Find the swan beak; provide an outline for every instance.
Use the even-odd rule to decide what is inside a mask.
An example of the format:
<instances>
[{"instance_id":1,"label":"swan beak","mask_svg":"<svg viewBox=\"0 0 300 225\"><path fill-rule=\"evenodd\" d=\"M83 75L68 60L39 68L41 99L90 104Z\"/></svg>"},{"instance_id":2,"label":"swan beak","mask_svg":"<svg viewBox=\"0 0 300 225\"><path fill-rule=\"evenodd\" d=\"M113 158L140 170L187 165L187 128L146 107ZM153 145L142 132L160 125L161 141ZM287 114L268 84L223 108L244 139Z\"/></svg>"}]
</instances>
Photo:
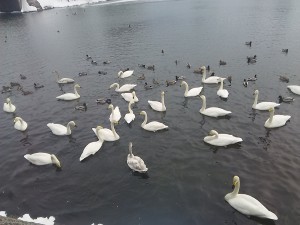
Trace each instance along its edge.
<instances>
[{"instance_id":1,"label":"swan beak","mask_svg":"<svg viewBox=\"0 0 300 225\"><path fill-rule=\"evenodd\" d=\"M233 181L232 188L233 189L234 189L238 181Z\"/></svg>"},{"instance_id":2,"label":"swan beak","mask_svg":"<svg viewBox=\"0 0 300 225\"><path fill-rule=\"evenodd\" d=\"M232 186L232 189L236 188L235 187L234 183Z\"/></svg>"}]
</instances>

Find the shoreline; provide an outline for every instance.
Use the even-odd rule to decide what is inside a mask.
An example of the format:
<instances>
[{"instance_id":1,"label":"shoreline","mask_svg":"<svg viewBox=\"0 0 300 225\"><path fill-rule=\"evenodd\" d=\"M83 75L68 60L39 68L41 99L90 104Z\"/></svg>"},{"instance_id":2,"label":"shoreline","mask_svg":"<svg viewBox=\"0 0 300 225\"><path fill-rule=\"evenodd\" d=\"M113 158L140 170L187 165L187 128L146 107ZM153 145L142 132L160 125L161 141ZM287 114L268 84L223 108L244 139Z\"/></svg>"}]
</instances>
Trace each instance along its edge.
<instances>
[{"instance_id":1,"label":"shoreline","mask_svg":"<svg viewBox=\"0 0 300 225\"><path fill-rule=\"evenodd\" d=\"M16 218L6 217L0 216L0 224L3 225L35 225L39 223L26 222L21 220L14 219Z\"/></svg>"}]
</instances>

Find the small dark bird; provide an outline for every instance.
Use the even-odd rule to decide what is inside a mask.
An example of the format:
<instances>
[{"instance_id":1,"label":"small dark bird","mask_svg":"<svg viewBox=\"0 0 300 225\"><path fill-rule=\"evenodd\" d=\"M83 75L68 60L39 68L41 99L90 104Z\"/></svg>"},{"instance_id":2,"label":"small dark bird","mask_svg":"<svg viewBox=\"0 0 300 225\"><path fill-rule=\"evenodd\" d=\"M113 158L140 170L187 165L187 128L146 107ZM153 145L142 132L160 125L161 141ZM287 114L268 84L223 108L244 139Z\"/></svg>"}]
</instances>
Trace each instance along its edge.
<instances>
[{"instance_id":1,"label":"small dark bird","mask_svg":"<svg viewBox=\"0 0 300 225\"><path fill-rule=\"evenodd\" d=\"M251 47L252 43L252 41L248 41L250 42L245 42L245 46L246 45Z\"/></svg>"},{"instance_id":2,"label":"small dark bird","mask_svg":"<svg viewBox=\"0 0 300 225\"><path fill-rule=\"evenodd\" d=\"M178 81L179 80L183 80L187 78L184 76L175 76L175 80Z\"/></svg>"},{"instance_id":3,"label":"small dark bird","mask_svg":"<svg viewBox=\"0 0 300 225\"><path fill-rule=\"evenodd\" d=\"M178 65L178 60L175 60L175 64Z\"/></svg>"},{"instance_id":4,"label":"small dark bird","mask_svg":"<svg viewBox=\"0 0 300 225\"><path fill-rule=\"evenodd\" d=\"M161 53L164 54L164 50L161 50Z\"/></svg>"},{"instance_id":5,"label":"small dark bird","mask_svg":"<svg viewBox=\"0 0 300 225\"><path fill-rule=\"evenodd\" d=\"M225 65L228 64L224 61L220 60L219 63L219 65Z\"/></svg>"},{"instance_id":6,"label":"small dark bird","mask_svg":"<svg viewBox=\"0 0 300 225\"><path fill-rule=\"evenodd\" d=\"M24 80L24 79L28 78L24 75L20 74L20 78Z\"/></svg>"},{"instance_id":7,"label":"small dark bird","mask_svg":"<svg viewBox=\"0 0 300 225\"><path fill-rule=\"evenodd\" d=\"M154 85L159 85L159 82L156 80L155 79L154 77L152 81Z\"/></svg>"},{"instance_id":8,"label":"small dark bird","mask_svg":"<svg viewBox=\"0 0 300 225\"><path fill-rule=\"evenodd\" d=\"M44 86L45 85L41 85L38 83L34 83L34 88L38 89L39 88L43 88Z\"/></svg>"},{"instance_id":9,"label":"small dark bird","mask_svg":"<svg viewBox=\"0 0 300 225\"><path fill-rule=\"evenodd\" d=\"M86 57L87 60L92 59L92 57L87 54Z\"/></svg>"},{"instance_id":10,"label":"small dark bird","mask_svg":"<svg viewBox=\"0 0 300 225\"><path fill-rule=\"evenodd\" d=\"M210 66L208 64L207 69L208 73L210 70Z\"/></svg>"},{"instance_id":11,"label":"small dark bird","mask_svg":"<svg viewBox=\"0 0 300 225\"><path fill-rule=\"evenodd\" d=\"M79 72L78 75L81 76L86 76L88 74L85 72Z\"/></svg>"},{"instance_id":12,"label":"small dark bird","mask_svg":"<svg viewBox=\"0 0 300 225\"><path fill-rule=\"evenodd\" d=\"M86 111L87 109L87 104L85 103L81 104L83 105L78 105L74 108L77 110Z\"/></svg>"},{"instance_id":13,"label":"small dark bird","mask_svg":"<svg viewBox=\"0 0 300 225\"><path fill-rule=\"evenodd\" d=\"M151 65L147 66L148 71L149 70L153 70L154 72L155 68L155 65Z\"/></svg>"},{"instance_id":14,"label":"small dark bird","mask_svg":"<svg viewBox=\"0 0 300 225\"><path fill-rule=\"evenodd\" d=\"M289 78L288 78L284 76L280 76L279 79L284 82L288 83L289 82Z\"/></svg>"},{"instance_id":15,"label":"small dark bird","mask_svg":"<svg viewBox=\"0 0 300 225\"><path fill-rule=\"evenodd\" d=\"M98 74L101 75L106 75L108 73L104 71L98 71Z\"/></svg>"},{"instance_id":16,"label":"small dark bird","mask_svg":"<svg viewBox=\"0 0 300 225\"><path fill-rule=\"evenodd\" d=\"M254 77L247 78L247 81L256 81L257 79L257 75L255 73Z\"/></svg>"},{"instance_id":17,"label":"small dark bird","mask_svg":"<svg viewBox=\"0 0 300 225\"><path fill-rule=\"evenodd\" d=\"M190 69L191 67L191 66L188 62L187 64L187 68Z\"/></svg>"},{"instance_id":18,"label":"small dark bird","mask_svg":"<svg viewBox=\"0 0 300 225\"><path fill-rule=\"evenodd\" d=\"M22 93L22 95L28 95L34 93L31 91L27 91L23 90L23 89L22 85L19 89Z\"/></svg>"},{"instance_id":19,"label":"small dark bird","mask_svg":"<svg viewBox=\"0 0 300 225\"><path fill-rule=\"evenodd\" d=\"M288 53L288 49L282 49L283 54L284 53Z\"/></svg>"},{"instance_id":20,"label":"small dark bird","mask_svg":"<svg viewBox=\"0 0 300 225\"><path fill-rule=\"evenodd\" d=\"M229 86L231 86L232 78L232 76L228 76L227 79L229 82L230 83Z\"/></svg>"},{"instance_id":21,"label":"small dark bird","mask_svg":"<svg viewBox=\"0 0 300 225\"><path fill-rule=\"evenodd\" d=\"M215 72L213 72L209 75L211 76L215 76Z\"/></svg>"},{"instance_id":22,"label":"small dark bird","mask_svg":"<svg viewBox=\"0 0 300 225\"><path fill-rule=\"evenodd\" d=\"M144 87L146 90L153 89L153 86L148 84L149 83L145 82Z\"/></svg>"},{"instance_id":23,"label":"small dark bird","mask_svg":"<svg viewBox=\"0 0 300 225\"><path fill-rule=\"evenodd\" d=\"M143 74L136 79L138 80L145 80L145 75Z\"/></svg>"},{"instance_id":24,"label":"small dark bird","mask_svg":"<svg viewBox=\"0 0 300 225\"><path fill-rule=\"evenodd\" d=\"M244 79L243 83L244 87L247 87L248 85L248 83L246 79Z\"/></svg>"},{"instance_id":25,"label":"small dark bird","mask_svg":"<svg viewBox=\"0 0 300 225\"><path fill-rule=\"evenodd\" d=\"M91 64L96 65L97 65L97 62L93 60L92 59Z\"/></svg>"},{"instance_id":26,"label":"small dark bird","mask_svg":"<svg viewBox=\"0 0 300 225\"><path fill-rule=\"evenodd\" d=\"M104 60L103 64L106 65L111 63L111 61L107 61L109 60L105 61Z\"/></svg>"},{"instance_id":27,"label":"small dark bird","mask_svg":"<svg viewBox=\"0 0 300 225\"><path fill-rule=\"evenodd\" d=\"M284 103L289 103L294 101L294 98L290 97L282 97L281 95L277 98L279 99L279 103L286 102Z\"/></svg>"},{"instance_id":28,"label":"small dark bird","mask_svg":"<svg viewBox=\"0 0 300 225\"><path fill-rule=\"evenodd\" d=\"M10 82L11 87L21 87L21 85L17 82Z\"/></svg>"},{"instance_id":29,"label":"small dark bird","mask_svg":"<svg viewBox=\"0 0 300 225\"><path fill-rule=\"evenodd\" d=\"M11 87L7 86L3 86L2 89L1 93L4 93L11 92L12 88L11 90Z\"/></svg>"},{"instance_id":30,"label":"small dark bird","mask_svg":"<svg viewBox=\"0 0 300 225\"><path fill-rule=\"evenodd\" d=\"M111 102L111 99L107 98L108 99L104 98L100 98L96 100L97 104L107 104L105 103L110 104L111 104L112 100Z\"/></svg>"},{"instance_id":31,"label":"small dark bird","mask_svg":"<svg viewBox=\"0 0 300 225\"><path fill-rule=\"evenodd\" d=\"M144 64L138 64L138 66L142 68L146 68L146 65Z\"/></svg>"}]
</instances>

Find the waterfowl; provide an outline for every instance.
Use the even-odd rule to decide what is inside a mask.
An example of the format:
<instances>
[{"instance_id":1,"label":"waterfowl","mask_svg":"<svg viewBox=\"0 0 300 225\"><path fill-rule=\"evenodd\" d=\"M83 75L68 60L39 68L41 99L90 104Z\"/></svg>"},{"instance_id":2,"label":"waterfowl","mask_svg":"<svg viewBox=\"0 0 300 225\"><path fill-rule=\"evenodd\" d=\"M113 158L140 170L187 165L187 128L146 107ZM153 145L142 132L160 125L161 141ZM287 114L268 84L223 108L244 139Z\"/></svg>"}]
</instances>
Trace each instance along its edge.
<instances>
[{"instance_id":1,"label":"waterfowl","mask_svg":"<svg viewBox=\"0 0 300 225\"><path fill-rule=\"evenodd\" d=\"M106 75L108 73L104 71L98 71L98 74L101 75Z\"/></svg>"},{"instance_id":2,"label":"waterfowl","mask_svg":"<svg viewBox=\"0 0 300 225\"><path fill-rule=\"evenodd\" d=\"M31 91L27 91L23 90L23 89L22 85L19 89L22 93L22 95L28 95L34 93Z\"/></svg>"},{"instance_id":3,"label":"waterfowl","mask_svg":"<svg viewBox=\"0 0 300 225\"><path fill-rule=\"evenodd\" d=\"M216 76L213 76L206 78L206 68L207 67L203 66L201 68L202 72L203 70L202 75L202 81L203 83L212 84L216 84L220 82L220 78L219 80L220 77Z\"/></svg>"},{"instance_id":4,"label":"waterfowl","mask_svg":"<svg viewBox=\"0 0 300 225\"><path fill-rule=\"evenodd\" d=\"M111 130L106 128L102 128L100 125L101 128L98 133L99 134L99 138L104 141L115 141L120 139L120 137L116 132L114 127L114 123L112 121L111 124ZM96 130L97 129L93 128L92 129L97 136Z\"/></svg>"},{"instance_id":5,"label":"waterfowl","mask_svg":"<svg viewBox=\"0 0 300 225\"><path fill-rule=\"evenodd\" d=\"M210 70L210 66L208 64L207 69L208 73Z\"/></svg>"},{"instance_id":6,"label":"waterfowl","mask_svg":"<svg viewBox=\"0 0 300 225\"><path fill-rule=\"evenodd\" d=\"M102 63L105 65L112 63L110 62L112 61L107 60Z\"/></svg>"},{"instance_id":7,"label":"waterfowl","mask_svg":"<svg viewBox=\"0 0 300 225\"><path fill-rule=\"evenodd\" d=\"M300 86L298 85L290 85L286 87L288 88L288 89L295 94L300 95Z\"/></svg>"},{"instance_id":8,"label":"waterfowl","mask_svg":"<svg viewBox=\"0 0 300 225\"><path fill-rule=\"evenodd\" d=\"M91 60L91 64L93 65L97 65L99 63L95 62L97 61Z\"/></svg>"},{"instance_id":9,"label":"waterfowl","mask_svg":"<svg viewBox=\"0 0 300 225\"><path fill-rule=\"evenodd\" d=\"M250 42L245 42L245 45L247 45L251 47L252 43L252 41L248 41Z\"/></svg>"},{"instance_id":10,"label":"waterfowl","mask_svg":"<svg viewBox=\"0 0 300 225\"><path fill-rule=\"evenodd\" d=\"M57 166L59 168L61 168L61 166L60 162L54 154L42 153L44 152L37 152L39 153L29 154L24 155L24 158L28 160L31 163L35 165L42 165L53 164Z\"/></svg>"},{"instance_id":11,"label":"waterfowl","mask_svg":"<svg viewBox=\"0 0 300 225\"><path fill-rule=\"evenodd\" d=\"M257 79L257 75L255 73L254 77L247 78L247 81L256 81Z\"/></svg>"},{"instance_id":12,"label":"waterfowl","mask_svg":"<svg viewBox=\"0 0 300 225\"><path fill-rule=\"evenodd\" d=\"M148 100L148 102L153 110L163 112L161 111L166 111L166 108L164 100L164 96L165 94L163 90L161 93L161 102Z\"/></svg>"},{"instance_id":13,"label":"waterfowl","mask_svg":"<svg viewBox=\"0 0 300 225\"><path fill-rule=\"evenodd\" d=\"M87 109L87 104L85 103L81 104L83 105L79 105L75 106L76 111L77 110L86 111Z\"/></svg>"},{"instance_id":14,"label":"waterfowl","mask_svg":"<svg viewBox=\"0 0 300 225\"><path fill-rule=\"evenodd\" d=\"M10 86L13 87L21 87L21 84L17 82L10 82Z\"/></svg>"},{"instance_id":15,"label":"waterfowl","mask_svg":"<svg viewBox=\"0 0 300 225\"><path fill-rule=\"evenodd\" d=\"M279 78L281 82L282 81L288 83L289 82L289 78L285 77L287 76L281 76L280 74Z\"/></svg>"},{"instance_id":16,"label":"waterfowl","mask_svg":"<svg viewBox=\"0 0 300 225\"><path fill-rule=\"evenodd\" d=\"M102 129L102 127L101 126L97 126L96 130L97 136L99 140L94 142L92 142L87 145L86 146L83 151L81 155L79 160L81 161L88 157L88 156L93 155L101 149L99 148L101 148L104 141L100 138L99 133L100 129Z\"/></svg>"},{"instance_id":17,"label":"waterfowl","mask_svg":"<svg viewBox=\"0 0 300 225\"><path fill-rule=\"evenodd\" d=\"M5 104L4 102L3 109L4 111L9 113L11 112L15 112L16 108L16 106L12 104L10 98L7 98Z\"/></svg>"},{"instance_id":18,"label":"waterfowl","mask_svg":"<svg viewBox=\"0 0 300 225\"><path fill-rule=\"evenodd\" d=\"M280 105L280 104L273 102L263 102L257 103L258 99L259 91L257 90L256 89L253 95L255 95L254 103L253 103L252 107L253 109L262 110L268 110L272 107L276 107Z\"/></svg>"},{"instance_id":19,"label":"waterfowl","mask_svg":"<svg viewBox=\"0 0 300 225\"><path fill-rule=\"evenodd\" d=\"M138 80L145 80L145 75L143 74L136 79Z\"/></svg>"},{"instance_id":20,"label":"waterfowl","mask_svg":"<svg viewBox=\"0 0 300 225\"><path fill-rule=\"evenodd\" d=\"M135 91L130 92L132 93L121 93L121 95L124 99L124 100L128 102L132 101L134 102L138 102L139 100L136 95Z\"/></svg>"},{"instance_id":21,"label":"waterfowl","mask_svg":"<svg viewBox=\"0 0 300 225\"><path fill-rule=\"evenodd\" d=\"M208 116L215 117L224 116L229 114L233 112L229 111L216 107L214 107L206 108L206 97L203 95L200 96L200 97L202 100L203 101L201 109L198 111L202 114Z\"/></svg>"},{"instance_id":22,"label":"waterfowl","mask_svg":"<svg viewBox=\"0 0 300 225\"><path fill-rule=\"evenodd\" d=\"M227 63L225 61L221 60L219 61L219 65L226 65Z\"/></svg>"},{"instance_id":23,"label":"waterfowl","mask_svg":"<svg viewBox=\"0 0 300 225\"><path fill-rule=\"evenodd\" d=\"M124 117L125 120L128 124L132 122L135 118L135 116L131 108L131 105L135 102L131 101L130 101L128 105L129 114L128 112Z\"/></svg>"},{"instance_id":24,"label":"waterfowl","mask_svg":"<svg viewBox=\"0 0 300 225\"><path fill-rule=\"evenodd\" d=\"M20 74L20 78L22 79L26 79L27 77L24 75Z\"/></svg>"},{"instance_id":25,"label":"waterfowl","mask_svg":"<svg viewBox=\"0 0 300 225\"><path fill-rule=\"evenodd\" d=\"M86 76L87 74L87 72L79 72L78 75L81 76Z\"/></svg>"},{"instance_id":26,"label":"waterfowl","mask_svg":"<svg viewBox=\"0 0 300 225\"><path fill-rule=\"evenodd\" d=\"M186 67L189 69L191 68L191 66L188 62Z\"/></svg>"},{"instance_id":27,"label":"waterfowl","mask_svg":"<svg viewBox=\"0 0 300 225\"><path fill-rule=\"evenodd\" d=\"M197 69L196 69L192 72L198 74L202 74L203 73L201 68Z\"/></svg>"},{"instance_id":28,"label":"waterfowl","mask_svg":"<svg viewBox=\"0 0 300 225\"><path fill-rule=\"evenodd\" d=\"M92 57L87 54L86 57L87 60L92 59Z\"/></svg>"},{"instance_id":29,"label":"waterfowl","mask_svg":"<svg viewBox=\"0 0 300 225\"><path fill-rule=\"evenodd\" d=\"M146 68L146 65L144 64L138 64L138 66L142 68Z\"/></svg>"},{"instance_id":30,"label":"waterfowl","mask_svg":"<svg viewBox=\"0 0 300 225\"><path fill-rule=\"evenodd\" d=\"M288 49L282 49L283 54L284 53L288 53Z\"/></svg>"},{"instance_id":31,"label":"waterfowl","mask_svg":"<svg viewBox=\"0 0 300 225\"><path fill-rule=\"evenodd\" d=\"M128 70L126 71L122 72L124 71L119 71L118 73L118 77L121 78L125 78L129 77L133 74L134 70Z\"/></svg>"},{"instance_id":32,"label":"waterfowl","mask_svg":"<svg viewBox=\"0 0 300 225\"><path fill-rule=\"evenodd\" d=\"M146 82L145 81L144 87L146 90L153 89L153 86L149 84Z\"/></svg>"},{"instance_id":33,"label":"waterfowl","mask_svg":"<svg viewBox=\"0 0 300 225\"><path fill-rule=\"evenodd\" d=\"M26 122L20 117L15 117L14 122L13 120L14 124L14 128L20 131L24 131L26 130L28 126L27 122Z\"/></svg>"},{"instance_id":34,"label":"waterfowl","mask_svg":"<svg viewBox=\"0 0 300 225\"><path fill-rule=\"evenodd\" d=\"M257 56L255 55L253 56L247 56L247 60L254 60L252 59L256 60Z\"/></svg>"},{"instance_id":35,"label":"waterfowl","mask_svg":"<svg viewBox=\"0 0 300 225\"><path fill-rule=\"evenodd\" d=\"M180 87L183 86L185 86L185 90L184 97L191 97L198 96L202 90L204 88L202 87L193 88L189 90L188 90L189 88L188 83L184 81L182 81Z\"/></svg>"},{"instance_id":36,"label":"waterfowl","mask_svg":"<svg viewBox=\"0 0 300 225\"><path fill-rule=\"evenodd\" d=\"M178 60L175 60L175 64L178 65Z\"/></svg>"},{"instance_id":37,"label":"waterfowl","mask_svg":"<svg viewBox=\"0 0 300 225\"><path fill-rule=\"evenodd\" d=\"M99 104L107 104L105 103L110 104L111 104L112 100L111 102L111 99L107 98L100 98L95 101Z\"/></svg>"},{"instance_id":38,"label":"waterfowl","mask_svg":"<svg viewBox=\"0 0 300 225\"><path fill-rule=\"evenodd\" d=\"M228 134L219 134L216 130L212 130L209 132L209 136L204 137L204 142L205 142L212 145L217 146L227 146L231 144L235 144L243 141L242 138L236 137L232 135Z\"/></svg>"},{"instance_id":39,"label":"waterfowl","mask_svg":"<svg viewBox=\"0 0 300 225\"><path fill-rule=\"evenodd\" d=\"M135 84L126 84L120 87L118 83L113 83L110 87L110 88L114 88L115 86L115 91L118 92L124 92L129 91L135 87L137 85Z\"/></svg>"},{"instance_id":40,"label":"waterfowl","mask_svg":"<svg viewBox=\"0 0 300 225\"><path fill-rule=\"evenodd\" d=\"M271 107L269 110L270 116L269 114L269 118L266 121L264 125L267 128L275 128L280 127L285 125L286 123L291 117L290 115L274 115L274 111L275 111L274 107Z\"/></svg>"},{"instance_id":41,"label":"waterfowl","mask_svg":"<svg viewBox=\"0 0 300 225\"><path fill-rule=\"evenodd\" d=\"M176 84L177 81L175 80L170 80L172 81L166 80L166 84L167 88L168 86Z\"/></svg>"},{"instance_id":42,"label":"waterfowl","mask_svg":"<svg viewBox=\"0 0 300 225\"><path fill-rule=\"evenodd\" d=\"M62 124L48 123L47 125L50 129L54 135L58 135L60 136L67 135L71 135L71 129L72 129L77 126L76 125L74 121L70 121L67 125L68 126L60 125Z\"/></svg>"},{"instance_id":43,"label":"waterfowl","mask_svg":"<svg viewBox=\"0 0 300 225\"><path fill-rule=\"evenodd\" d=\"M187 78L184 76L175 76L175 80L178 81L179 80L183 80Z\"/></svg>"},{"instance_id":44,"label":"waterfowl","mask_svg":"<svg viewBox=\"0 0 300 225\"><path fill-rule=\"evenodd\" d=\"M154 77L152 81L154 85L159 85L159 82L156 80L155 79Z\"/></svg>"},{"instance_id":45,"label":"waterfowl","mask_svg":"<svg viewBox=\"0 0 300 225\"><path fill-rule=\"evenodd\" d=\"M114 107L111 103L108 107L108 109L111 109L111 113L109 118L110 122L117 123L118 123L118 122L121 118L121 114L118 106L117 105L114 109Z\"/></svg>"},{"instance_id":46,"label":"waterfowl","mask_svg":"<svg viewBox=\"0 0 300 225\"><path fill-rule=\"evenodd\" d=\"M243 85L245 87L249 86L248 85L248 81L245 79L244 78Z\"/></svg>"},{"instance_id":47,"label":"waterfowl","mask_svg":"<svg viewBox=\"0 0 300 225\"><path fill-rule=\"evenodd\" d=\"M286 102L284 103L289 103L294 101L294 98L290 97L284 97L280 95L278 98L279 99L279 103Z\"/></svg>"},{"instance_id":48,"label":"waterfowl","mask_svg":"<svg viewBox=\"0 0 300 225\"><path fill-rule=\"evenodd\" d=\"M148 171L148 169L145 164L143 160L138 156L134 156L132 152L132 142L130 142L129 145L129 153L127 157L127 164L131 170L141 173L144 173Z\"/></svg>"},{"instance_id":49,"label":"waterfowl","mask_svg":"<svg viewBox=\"0 0 300 225\"><path fill-rule=\"evenodd\" d=\"M227 79L229 82L230 83L229 86L231 86L232 80L232 76L228 76Z\"/></svg>"},{"instance_id":50,"label":"waterfowl","mask_svg":"<svg viewBox=\"0 0 300 225\"><path fill-rule=\"evenodd\" d=\"M38 83L34 83L34 88L38 89L39 88L43 88L44 86L45 85L41 85Z\"/></svg>"},{"instance_id":51,"label":"waterfowl","mask_svg":"<svg viewBox=\"0 0 300 225\"><path fill-rule=\"evenodd\" d=\"M164 50L161 50L161 53L164 54Z\"/></svg>"},{"instance_id":52,"label":"waterfowl","mask_svg":"<svg viewBox=\"0 0 300 225\"><path fill-rule=\"evenodd\" d=\"M10 91L12 90L11 87L7 86L3 86L1 92L2 93L12 92Z\"/></svg>"},{"instance_id":53,"label":"waterfowl","mask_svg":"<svg viewBox=\"0 0 300 225\"><path fill-rule=\"evenodd\" d=\"M217 92L217 95L221 97L222 98L228 98L229 92L225 89L223 87L223 83L226 78L220 78L220 83L221 83L219 88Z\"/></svg>"},{"instance_id":54,"label":"waterfowl","mask_svg":"<svg viewBox=\"0 0 300 225\"><path fill-rule=\"evenodd\" d=\"M155 68L155 65L151 65L147 66L148 71L149 70L153 70L154 72Z\"/></svg>"},{"instance_id":55,"label":"waterfowl","mask_svg":"<svg viewBox=\"0 0 300 225\"><path fill-rule=\"evenodd\" d=\"M74 83L74 80L70 78L60 78L60 76L58 72L57 71L53 71L53 74L54 72L57 76L57 81L56 79L57 83L62 84L70 83Z\"/></svg>"},{"instance_id":56,"label":"waterfowl","mask_svg":"<svg viewBox=\"0 0 300 225\"><path fill-rule=\"evenodd\" d=\"M240 180L238 176L234 176L233 179L233 184L234 190L230 193L229 193L225 196L225 200L235 209L241 213L247 216L253 216L266 219L277 220L278 218L274 213L270 211L264 206L256 199L251 196L244 194L239 194L240 184Z\"/></svg>"},{"instance_id":57,"label":"waterfowl","mask_svg":"<svg viewBox=\"0 0 300 225\"><path fill-rule=\"evenodd\" d=\"M168 129L168 126L167 126L162 123L155 121L154 121L147 123L147 113L145 111L141 111L140 114L140 115L144 115L145 118L142 124L141 125L142 128L148 131L150 131L155 132L159 130Z\"/></svg>"},{"instance_id":58,"label":"waterfowl","mask_svg":"<svg viewBox=\"0 0 300 225\"><path fill-rule=\"evenodd\" d=\"M76 84L74 86L74 93L66 93L56 97L57 99L62 100L69 101L73 100L81 98L80 97L80 96L77 91L77 88L80 88L80 85Z\"/></svg>"},{"instance_id":59,"label":"waterfowl","mask_svg":"<svg viewBox=\"0 0 300 225\"><path fill-rule=\"evenodd\" d=\"M257 60L252 58L253 59L249 58L248 57L247 62L248 64L252 63L250 64L256 63Z\"/></svg>"}]
</instances>

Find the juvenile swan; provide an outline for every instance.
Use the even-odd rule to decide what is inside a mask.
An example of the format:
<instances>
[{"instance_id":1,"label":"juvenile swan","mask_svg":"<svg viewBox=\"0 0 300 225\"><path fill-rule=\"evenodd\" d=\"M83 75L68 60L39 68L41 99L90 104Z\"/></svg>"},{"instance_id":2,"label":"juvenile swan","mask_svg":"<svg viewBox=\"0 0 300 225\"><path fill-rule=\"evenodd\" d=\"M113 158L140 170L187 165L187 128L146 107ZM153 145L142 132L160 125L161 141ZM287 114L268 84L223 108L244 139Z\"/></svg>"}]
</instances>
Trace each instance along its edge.
<instances>
[{"instance_id":1,"label":"juvenile swan","mask_svg":"<svg viewBox=\"0 0 300 225\"><path fill-rule=\"evenodd\" d=\"M132 169L132 170L140 173L144 173L148 171L148 169L145 164L143 160L138 156L133 155L132 150L132 142L130 142L129 145L129 153L127 157L127 163L130 169Z\"/></svg>"}]
</instances>

